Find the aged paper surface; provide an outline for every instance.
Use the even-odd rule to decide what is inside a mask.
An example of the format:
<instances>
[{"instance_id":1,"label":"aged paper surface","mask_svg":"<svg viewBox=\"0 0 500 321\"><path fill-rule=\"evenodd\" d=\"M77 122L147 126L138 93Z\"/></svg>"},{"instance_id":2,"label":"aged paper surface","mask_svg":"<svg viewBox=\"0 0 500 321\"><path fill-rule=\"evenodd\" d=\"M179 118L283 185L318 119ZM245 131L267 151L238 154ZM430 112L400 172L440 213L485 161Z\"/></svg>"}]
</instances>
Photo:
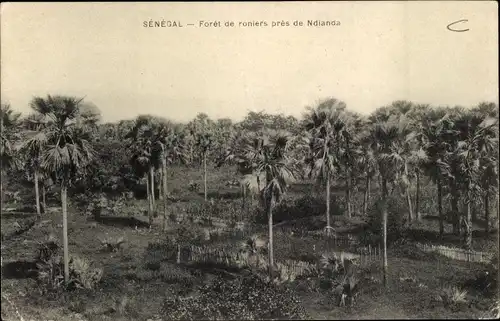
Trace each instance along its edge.
<instances>
[{"instance_id":1,"label":"aged paper surface","mask_svg":"<svg viewBox=\"0 0 500 321\"><path fill-rule=\"evenodd\" d=\"M499 94L498 3L494 1L286 1L281 2L111 3L1 3L0 95L1 99L2 320L84 320L277 319L498 318L498 116Z\"/></svg>"},{"instance_id":2,"label":"aged paper surface","mask_svg":"<svg viewBox=\"0 0 500 321\"><path fill-rule=\"evenodd\" d=\"M354 111L365 112L398 99L415 100L424 103L468 105L482 99L498 101L498 45L496 3L492 1L439 1L356 2L184 3L157 4L121 3L108 4L2 3L2 96L25 109L30 96L55 90L87 96L103 108L103 113L112 120L135 116L138 101L143 112L154 112L159 108L176 105L175 116L187 121L201 110L215 117L243 117L248 109L289 112L298 116L303 107L326 95L340 96ZM316 22L334 22L334 26L307 26L309 20ZM201 21L219 23L220 27L200 26ZM449 27L456 30L469 29L465 32L450 32L447 25L466 19ZM303 22L303 27L294 26L295 21ZM226 22L233 22L235 27L226 27ZM261 22L268 25L249 26Z\"/></svg>"}]
</instances>

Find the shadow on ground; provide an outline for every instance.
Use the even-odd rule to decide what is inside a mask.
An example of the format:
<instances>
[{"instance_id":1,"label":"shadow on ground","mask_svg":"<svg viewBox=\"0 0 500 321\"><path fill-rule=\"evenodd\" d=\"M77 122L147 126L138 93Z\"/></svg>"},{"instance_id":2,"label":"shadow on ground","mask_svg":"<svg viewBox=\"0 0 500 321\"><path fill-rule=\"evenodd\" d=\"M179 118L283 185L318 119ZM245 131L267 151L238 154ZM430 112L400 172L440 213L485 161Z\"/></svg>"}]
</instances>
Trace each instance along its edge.
<instances>
[{"instance_id":1,"label":"shadow on ground","mask_svg":"<svg viewBox=\"0 0 500 321\"><path fill-rule=\"evenodd\" d=\"M1 217L5 219L12 219L21 218L36 217L37 215L38 214L31 212L19 212L15 211L17 212L5 212L1 214Z\"/></svg>"},{"instance_id":2,"label":"shadow on ground","mask_svg":"<svg viewBox=\"0 0 500 321\"><path fill-rule=\"evenodd\" d=\"M456 235L452 233L444 233L442 238L439 234L439 232L420 229L409 229L406 236L411 240L416 242L425 243L429 242L436 243L445 242L449 244L453 244L459 246L463 244L463 236ZM489 237L493 237L496 235L496 231L491 231L487 233L483 230L474 230L472 234L473 239L481 239Z\"/></svg>"},{"instance_id":3,"label":"shadow on ground","mask_svg":"<svg viewBox=\"0 0 500 321\"><path fill-rule=\"evenodd\" d=\"M38 274L36 262L34 261L17 261L8 263L2 266L2 279L17 279L36 278Z\"/></svg>"},{"instance_id":4,"label":"shadow on ground","mask_svg":"<svg viewBox=\"0 0 500 321\"><path fill-rule=\"evenodd\" d=\"M149 228L149 224L148 223L133 217L127 217L105 216L101 216L100 218L96 218L95 221L102 224L110 226L121 227L136 228L134 227L141 228Z\"/></svg>"},{"instance_id":5,"label":"shadow on ground","mask_svg":"<svg viewBox=\"0 0 500 321\"><path fill-rule=\"evenodd\" d=\"M233 200L240 199L242 195L238 192L234 191L213 191L207 193L207 198L209 199L211 198L216 199ZM205 193L202 192L198 193L199 196L204 197L204 194Z\"/></svg>"}]
</instances>

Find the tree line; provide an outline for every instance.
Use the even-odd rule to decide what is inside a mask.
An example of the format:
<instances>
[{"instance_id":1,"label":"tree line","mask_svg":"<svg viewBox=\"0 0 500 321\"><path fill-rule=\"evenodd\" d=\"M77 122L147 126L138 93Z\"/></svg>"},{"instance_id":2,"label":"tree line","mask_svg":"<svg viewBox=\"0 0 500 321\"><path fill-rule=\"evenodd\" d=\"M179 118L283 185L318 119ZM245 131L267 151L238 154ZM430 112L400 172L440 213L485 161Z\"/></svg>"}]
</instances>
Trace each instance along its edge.
<instances>
[{"instance_id":1,"label":"tree line","mask_svg":"<svg viewBox=\"0 0 500 321\"><path fill-rule=\"evenodd\" d=\"M493 103L481 103L471 108L423 105L405 101L397 101L377 109L367 116L348 110L344 101L329 97L306 109L300 119L290 116L251 112L239 123L227 118L213 120L202 112L186 124L150 115L140 115L136 119L102 124L97 106L74 97L48 95L31 99L31 114L23 116L4 103L1 108L1 172L3 177L9 168L22 168L34 182L36 211L39 216L45 206L45 190L55 185L60 186L60 200L62 205L65 264L65 274L68 274L67 205L68 189L79 185L88 191L113 191L140 184L141 180L146 183L150 224L155 210L155 190L163 205L164 225L166 229L169 196L168 171L171 165L198 166L203 169L204 197L206 201L208 188L207 173L210 167L235 166L241 175L256 175L263 208L267 212L269 233L269 265L271 274L273 267L273 209L282 199L291 183L298 179L316 179L324 188L326 207L326 235L331 235L330 202L332 184L340 184L345 192L347 217L353 216L353 194L360 188L363 192L362 214L366 216L370 198L375 197L381 216L384 272L387 272L387 200L397 188L407 204L409 222L421 220L420 190L423 178L430 179L437 187L439 234L444 235L444 223L451 219L454 234L464 236L464 248L472 248L472 216L478 208L483 208L487 233L491 227L491 203L496 202L498 214L498 106ZM4 186L1 185L2 209ZM104 165L97 161L107 159ZM378 191L372 194L373 185Z\"/></svg>"}]
</instances>

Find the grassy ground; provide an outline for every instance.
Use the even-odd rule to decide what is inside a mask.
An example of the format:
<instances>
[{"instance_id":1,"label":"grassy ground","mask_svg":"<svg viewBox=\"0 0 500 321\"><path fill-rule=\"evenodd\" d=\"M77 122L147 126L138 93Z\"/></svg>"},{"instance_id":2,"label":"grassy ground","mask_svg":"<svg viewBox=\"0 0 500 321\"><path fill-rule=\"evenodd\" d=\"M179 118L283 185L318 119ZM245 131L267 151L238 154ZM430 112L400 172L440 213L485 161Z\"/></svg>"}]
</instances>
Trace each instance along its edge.
<instances>
[{"instance_id":1,"label":"grassy ground","mask_svg":"<svg viewBox=\"0 0 500 321\"><path fill-rule=\"evenodd\" d=\"M195 295L198 286L212 282L218 269L178 265L166 254L152 249L150 243L163 243L168 236L176 235L177 224L169 222L169 231L163 232L160 228L162 221L160 217L156 218L152 229L145 228L127 217L141 217L146 204L144 200L137 200L126 206L120 219L104 221L98 224L82 215L76 208L69 208L69 253L89 258L95 264L103 268L104 273L101 282L96 290L79 289L55 296L41 295L36 281L22 273L24 267L34 260L38 243L52 233L61 240L62 219L59 211L45 213L43 218L30 227L33 218L2 215L2 314L2 320L20 320L18 313L26 320L151 320L168 319L161 313L165 299L178 296ZM493 298L485 293L474 289L469 281L488 267L481 264L462 262L418 252L411 244L391 247L389 251L389 281L386 289L381 285L382 277L379 262L375 261L360 268L358 272L361 283L361 292L354 306L340 307L335 304L330 290L325 290L314 280L297 280L285 285L298 296L309 317L313 319L439 318L477 318L485 314L493 303ZM281 232L276 228L275 255L278 262L289 260L316 260L327 250L322 239L309 234L291 233L287 230ZM169 172L169 185L172 193L178 201L170 207L170 212L184 212L194 204L203 204L203 191L188 191L187 186L190 181L198 182L202 186L202 171L177 168ZM208 176L210 195L214 199L225 198L227 202L241 204L237 196L237 188L225 187L225 182L235 178L231 168L218 171L210 171ZM438 297L444 286L454 286L468 290L465 302L448 307ZM102 251L101 239L123 237L125 241L123 248L116 252ZM437 232L433 219L426 219L415 228L423 232L423 241L438 242L428 235ZM365 221L359 218L348 220L335 216L336 226L352 232ZM494 248L495 238L476 232L475 244L482 249ZM300 219L295 226L304 229L313 225L324 226L324 219L320 217ZM288 200L293 200L312 190L309 184L297 184L292 189ZM222 238L215 242L206 242L212 246L233 246L245 238ZM265 236L266 226L254 225L252 232ZM14 234L14 221L20 226L30 226L27 230ZM449 237L450 245L456 241Z\"/></svg>"}]
</instances>

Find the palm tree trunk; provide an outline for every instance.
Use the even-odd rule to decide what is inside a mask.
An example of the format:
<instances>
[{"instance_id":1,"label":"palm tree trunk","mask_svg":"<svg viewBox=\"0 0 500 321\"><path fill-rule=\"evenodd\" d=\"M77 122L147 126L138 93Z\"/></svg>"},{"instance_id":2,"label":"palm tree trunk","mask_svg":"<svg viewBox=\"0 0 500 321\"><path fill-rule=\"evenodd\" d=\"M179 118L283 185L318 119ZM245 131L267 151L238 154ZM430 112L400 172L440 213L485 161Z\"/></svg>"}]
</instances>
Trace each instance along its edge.
<instances>
[{"instance_id":1,"label":"palm tree trunk","mask_svg":"<svg viewBox=\"0 0 500 321\"><path fill-rule=\"evenodd\" d=\"M150 205L150 209L149 222L150 226L152 225L154 209L154 171L154 167L150 167L150 179L151 181L150 186L151 192L150 197L151 195Z\"/></svg>"},{"instance_id":2,"label":"palm tree trunk","mask_svg":"<svg viewBox=\"0 0 500 321\"><path fill-rule=\"evenodd\" d=\"M420 172L418 169L416 172L416 187L415 204L415 208L417 222L421 220L420 205Z\"/></svg>"},{"instance_id":3,"label":"palm tree trunk","mask_svg":"<svg viewBox=\"0 0 500 321\"><path fill-rule=\"evenodd\" d=\"M159 169L160 184L158 185L159 193L158 198L159 200L163 200L163 171L163 167ZM163 164L163 159L162 162Z\"/></svg>"},{"instance_id":4,"label":"palm tree trunk","mask_svg":"<svg viewBox=\"0 0 500 321\"><path fill-rule=\"evenodd\" d=\"M269 276L272 281L273 277L274 258L273 247L273 220L272 216L273 202L273 197L272 195L270 201L269 199L268 210L268 226L269 240L268 244L269 264Z\"/></svg>"},{"instance_id":5,"label":"palm tree trunk","mask_svg":"<svg viewBox=\"0 0 500 321\"><path fill-rule=\"evenodd\" d=\"M246 209L245 208L246 198L246 189L243 181L240 181L240 191L242 199L242 210Z\"/></svg>"},{"instance_id":6,"label":"palm tree trunk","mask_svg":"<svg viewBox=\"0 0 500 321\"><path fill-rule=\"evenodd\" d=\"M384 178L382 178L382 225L383 245L382 243L383 249L383 282L384 286L387 286L388 262L387 255L387 222L388 218L387 199L387 180Z\"/></svg>"},{"instance_id":7,"label":"palm tree trunk","mask_svg":"<svg viewBox=\"0 0 500 321\"><path fill-rule=\"evenodd\" d=\"M368 176L367 181L368 179L367 186L367 191L368 189L367 198L367 203L369 203L371 195L371 190L372 180L372 176Z\"/></svg>"},{"instance_id":8,"label":"palm tree trunk","mask_svg":"<svg viewBox=\"0 0 500 321\"><path fill-rule=\"evenodd\" d=\"M406 187L406 194L408 207L409 215L409 222L412 222L414 219L412 204L411 197L410 187L409 178L408 167L406 163L405 162L404 167L405 174L408 180L408 183Z\"/></svg>"},{"instance_id":9,"label":"palm tree trunk","mask_svg":"<svg viewBox=\"0 0 500 321\"><path fill-rule=\"evenodd\" d=\"M346 198L347 214L348 218L351 218L352 215L351 210L351 183L350 178L351 180L350 174L348 173L346 181Z\"/></svg>"},{"instance_id":10,"label":"palm tree trunk","mask_svg":"<svg viewBox=\"0 0 500 321\"><path fill-rule=\"evenodd\" d=\"M68 232L67 209L67 187L64 181L61 187L62 216L63 214L63 244L64 266L64 277L66 284L69 280L69 261L68 238Z\"/></svg>"},{"instance_id":11,"label":"palm tree trunk","mask_svg":"<svg viewBox=\"0 0 500 321\"><path fill-rule=\"evenodd\" d=\"M472 208L472 204L469 200L467 203L467 214L465 230L465 234L466 248L469 250L473 249L472 248L472 212L471 214Z\"/></svg>"},{"instance_id":12,"label":"palm tree trunk","mask_svg":"<svg viewBox=\"0 0 500 321\"><path fill-rule=\"evenodd\" d=\"M3 143L0 143L0 213L3 209L3 203L4 199L3 188L3 160L2 162L4 152ZM4 115L2 114L0 114L0 133L4 132L3 131L3 123Z\"/></svg>"},{"instance_id":13,"label":"palm tree trunk","mask_svg":"<svg viewBox=\"0 0 500 321\"><path fill-rule=\"evenodd\" d=\"M162 168L163 190L163 194L164 214L164 225L163 227L165 231L167 228L167 193L167 166L165 157L163 157L162 160Z\"/></svg>"},{"instance_id":14,"label":"palm tree trunk","mask_svg":"<svg viewBox=\"0 0 500 321\"><path fill-rule=\"evenodd\" d=\"M0 163L0 212L3 208L4 197L3 188L3 167L1 160Z\"/></svg>"},{"instance_id":15,"label":"palm tree trunk","mask_svg":"<svg viewBox=\"0 0 500 321\"><path fill-rule=\"evenodd\" d=\"M330 236L331 234L330 215L330 174L328 171L326 174L327 178L326 179L326 218L327 228L326 226L327 232L327 236Z\"/></svg>"},{"instance_id":16,"label":"palm tree trunk","mask_svg":"<svg viewBox=\"0 0 500 321\"><path fill-rule=\"evenodd\" d=\"M36 171L35 170L34 175L35 191L36 203L36 207L37 215L41 217L40 204L39 187L38 172Z\"/></svg>"},{"instance_id":17,"label":"palm tree trunk","mask_svg":"<svg viewBox=\"0 0 500 321\"><path fill-rule=\"evenodd\" d=\"M472 204L471 205L471 210L472 222L477 222L478 219L477 214L478 216L478 205L480 204L474 203Z\"/></svg>"},{"instance_id":18,"label":"palm tree trunk","mask_svg":"<svg viewBox=\"0 0 500 321\"><path fill-rule=\"evenodd\" d=\"M485 229L486 233L488 233L490 232L489 223L490 219L489 204L489 192L487 189L484 196L484 201L485 219Z\"/></svg>"},{"instance_id":19,"label":"palm tree trunk","mask_svg":"<svg viewBox=\"0 0 500 321\"><path fill-rule=\"evenodd\" d=\"M152 167L150 168L151 186L150 184L151 192L151 198L153 209L155 208L155 188L154 167Z\"/></svg>"},{"instance_id":20,"label":"palm tree trunk","mask_svg":"<svg viewBox=\"0 0 500 321\"><path fill-rule=\"evenodd\" d=\"M456 235L460 235L461 230L460 225L460 215L458 207L458 194L455 186L452 182L451 191L452 196L451 199L451 206L453 218L453 233Z\"/></svg>"},{"instance_id":21,"label":"palm tree trunk","mask_svg":"<svg viewBox=\"0 0 500 321\"><path fill-rule=\"evenodd\" d=\"M497 218L500 218L500 194L498 190L497 189L496 198L496 202ZM500 269L499 270L500 272ZM500 290L500 287L499 288Z\"/></svg>"},{"instance_id":22,"label":"palm tree trunk","mask_svg":"<svg viewBox=\"0 0 500 321\"><path fill-rule=\"evenodd\" d=\"M151 222L152 212L152 205L151 198L150 181L150 177L147 173L146 176L147 191L148 207L148 218Z\"/></svg>"},{"instance_id":23,"label":"palm tree trunk","mask_svg":"<svg viewBox=\"0 0 500 321\"><path fill-rule=\"evenodd\" d=\"M206 153L204 153L203 156L204 175L204 200L207 201L207 175L206 158Z\"/></svg>"},{"instance_id":24,"label":"palm tree trunk","mask_svg":"<svg viewBox=\"0 0 500 321\"><path fill-rule=\"evenodd\" d=\"M439 222L439 231L440 237L443 237L444 233L444 221L442 205L442 185L441 180L442 179L438 178L437 183L438 202Z\"/></svg>"},{"instance_id":25,"label":"palm tree trunk","mask_svg":"<svg viewBox=\"0 0 500 321\"><path fill-rule=\"evenodd\" d=\"M369 191L370 177L367 175L366 179L364 195L363 196L363 215L366 216L367 214L368 209L368 205Z\"/></svg>"},{"instance_id":26,"label":"palm tree trunk","mask_svg":"<svg viewBox=\"0 0 500 321\"><path fill-rule=\"evenodd\" d=\"M42 183L42 204L43 212L45 213L47 211L46 198L46 188L45 183Z\"/></svg>"}]
</instances>

